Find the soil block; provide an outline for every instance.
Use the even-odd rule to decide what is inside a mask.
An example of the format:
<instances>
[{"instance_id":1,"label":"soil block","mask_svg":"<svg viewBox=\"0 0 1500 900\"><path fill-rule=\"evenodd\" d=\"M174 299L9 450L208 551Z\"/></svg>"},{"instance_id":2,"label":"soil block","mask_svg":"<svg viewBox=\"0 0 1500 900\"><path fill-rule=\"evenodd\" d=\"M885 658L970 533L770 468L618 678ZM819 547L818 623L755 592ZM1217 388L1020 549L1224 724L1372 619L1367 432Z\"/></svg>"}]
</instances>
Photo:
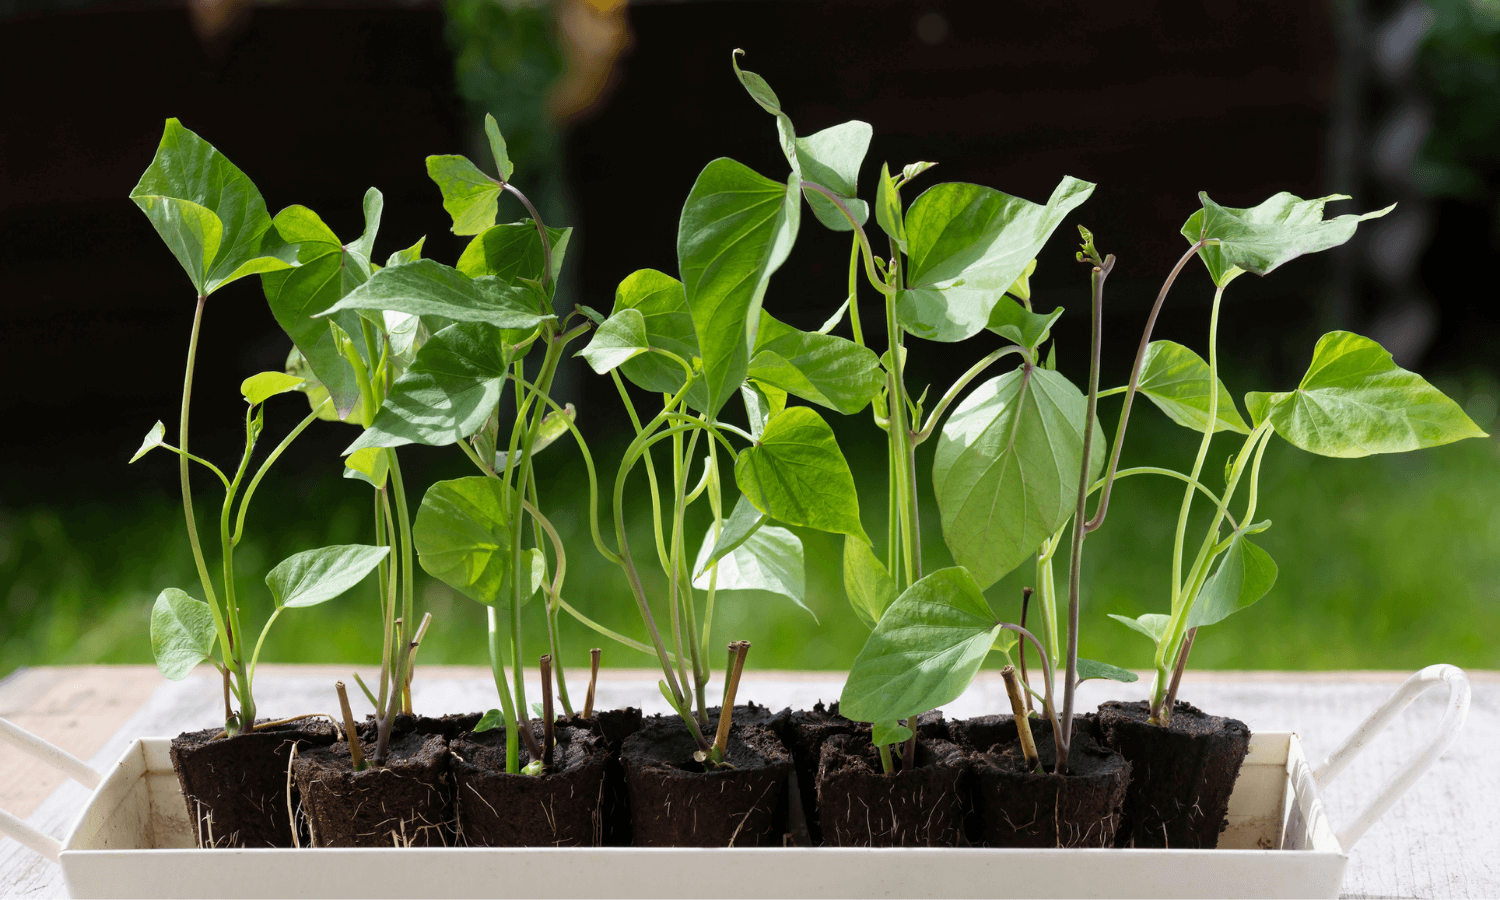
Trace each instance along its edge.
<instances>
[{"instance_id":1,"label":"soil block","mask_svg":"<svg viewBox=\"0 0 1500 900\"><path fill-rule=\"evenodd\" d=\"M1229 799L1248 749L1251 730L1244 723L1234 719L1211 716L1180 700L1175 704L1169 727L1150 725L1148 703L1110 701L1099 706L1099 721L1106 740L1132 764L1135 774L1128 791L1117 846L1213 849L1227 824L1226 814Z\"/></svg>"},{"instance_id":2,"label":"soil block","mask_svg":"<svg viewBox=\"0 0 1500 900\"><path fill-rule=\"evenodd\" d=\"M964 842L963 820L967 763L965 753L950 741L918 737L915 766L911 770L884 774L879 757L867 731L861 734L835 734L824 741L815 785L823 843L829 846L899 847L954 846Z\"/></svg>"},{"instance_id":3,"label":"soil block","mask_svg":"<svg viewBox=\"0 0 1500 900\"><path fill-rule=\"evenodd\" d=\"M301 796L301 813L306 817L312 847L425 847L454 845L452 793L447 739L440 733L424 733L422 726L438 721L406 718L392 729L385 765L354 772L347 741L299 753L292 763L294 780ZM374 727L360 727L361 744L367 763L373 760L377 743Z\"/></svg>"},{"instance_id":4,"label":"soil block","mask_svg":"<svg viewBox=\"0 0 1500 900\"><path fill-rule=\"evenodd\" d=\"M1008 723L1011 740L972 754L973 812L969 821L971 841L979 846L1043 848L1110 847L1115 839L1132 767L1121 755L1095 741L1076 721L1067 775L1052 774L1056 761L1056 747L1049 722L1032 720L1032 731L1043 771L1040 775L1026 765L1013 720ZM974 735L981 729L970 727L968 734Z\"/></svg>"},{"instance_id":5,"label":"soil block","mask_svg":"<svg viewBox=\"0 0 1500 900\"><path fill-rule=\"evenodd\" d=\"M524 846L557 847L602 846L604 837L604 808L607 768L611 756L604 738L594 729L556 725L551 768L541 776L506 772L506 735L504 727L463 735L451 743L459 832L469 846L514 847ZM532 761L523 740L519 748L519 765L524 767ZM529 724L540 745L544 729L538 720Z\"/></svg>"},{"instance_id":6,"label":"soil block","mask_svg":"<svg viewBox=\"0 0 1500 900\"><path fill-rule=\"evenodd\" d=\"M725 760L731 767L708 771L692 757L699 747L678 717L646 725L624 743L621 754L630 798L633 846L713 847L782 846L785 827L785 793L793 762L779 739L771 730L752 724L740 724L737 715L731 727Z\"/></svg>"},{"instance_id":7,"label":"soil block","mask_svg":"<svg viewBox=\"0 0 1500 900\"><path fill-rule=\"evenodd\" d=\"M333 743L336 733L328 721L308 719L232 737L218 738L223 729L219 727L184 733L171 740L170 755L199 847L293 847L292 819L287 794L289 753L293 744L299 745L299 752Z\"/></svg>"},{"instance_id":8,"label":"soil block","mask_svg":"<svg viewBox=\"0 0 1500 900\"><path fill-rule=\"evenodd\" d=\"M642 711L634 706L616 710L595 710L593 716L586 719L580 715L558 720L559 725L590 729L603 738L609 757L606 765L603 807L603 846L628 846L630 842L630 813L628 793L619 754L623 741L642 727Z\"/></svg>"},{"instance_id":9,"label":"soil block","mask_svg":"<svg viewBox=\"0 0 1500 900\"><path fill-rule=\"evenodd\" d=\"M1013 717L1008 714L997 714L962 720L954 720L949 723L951 740L967 750L980 753L987 752L996 745L1002 745L1018 739L1018 732ZM1086 734L1100 744L1105 744L1095 713L1074 715L1074 734ZM1033 715L1031 719L1033 729L1044 723L1043 719Z\"/></svg>"},{"instance_id":10,"label":"soil block","mask_svg":"<svg viewBox=\"0 0 1500 900\"><path fill-rule=\"evenodd\" d=\"M828 708L820 701L810 710L799 710L792 713L781 734L783 741L793 758L802 806L811 842L815 846L823 843L817 804L817 778L823 745L829 739L837 735L868 734L870 726L847 719L839 714L837 700Z\"/></svg>"}]
</instances>

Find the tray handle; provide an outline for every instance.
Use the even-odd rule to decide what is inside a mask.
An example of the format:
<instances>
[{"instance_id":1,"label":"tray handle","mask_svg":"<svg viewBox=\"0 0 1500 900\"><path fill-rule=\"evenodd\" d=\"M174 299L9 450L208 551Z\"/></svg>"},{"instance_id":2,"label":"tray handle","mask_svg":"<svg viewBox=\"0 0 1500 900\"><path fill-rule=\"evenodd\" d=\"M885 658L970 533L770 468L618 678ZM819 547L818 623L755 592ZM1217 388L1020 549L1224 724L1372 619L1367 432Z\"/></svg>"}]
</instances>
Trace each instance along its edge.
<instances>
[{"instance_id":1,"label":"tray handle","mask_svg":"<svg viewBox=\"0 0 1500 900\"><path fill-rule=\"evenodd\" d=\"M1363 810L1337 834L1338 843L1347 852L1411 785L1422 776L1453 743L1466 719L1471 697L1470 681L1462 670L1452 665L1439 664L1424 668L1411 676L1372 714L1347 737L1313 772L1314 781L1321 787L1326 786L1358 756L1389 723L1418 697L1435 687L1446 684L1449 690L1447 709L1430 742L1405 762L1399 771L1386 782Z\"/></svg>"},{"instance_id":2,"label":"tray handle","mask_svg":"<svg viewBox=\"0 0 1500 900\"><path fill-rule=\"evenodd\" d=\"M0 717L0 738L31 756L60 770L69 777L92 791L102 780L101 774L76 757L7 720ZM14 839L52 861L58 861L61 845L59 841L35 829L19 818L0 809L0 832Z\"/></svg>"}]
</instances>

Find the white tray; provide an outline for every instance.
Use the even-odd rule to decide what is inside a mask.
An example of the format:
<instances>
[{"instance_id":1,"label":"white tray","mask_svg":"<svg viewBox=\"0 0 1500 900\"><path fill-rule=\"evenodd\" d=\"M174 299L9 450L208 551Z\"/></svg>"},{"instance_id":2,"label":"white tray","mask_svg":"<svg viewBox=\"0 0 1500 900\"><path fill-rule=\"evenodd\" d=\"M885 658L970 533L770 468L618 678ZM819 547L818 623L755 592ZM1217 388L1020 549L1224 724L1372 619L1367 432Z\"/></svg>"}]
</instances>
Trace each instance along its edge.
<instances>
[{"instance_id":1,"label":"white tray","mask_svg":"<svg viewBox=\"0 0 1500 900\"><path fill-rule=\"evenodd\" d=\"M0 829L60 863L72 897L312 896L317 897L599 897L947 896L952 897L1337 897L1350 846L1452 742L1466 715L1470 693L1467 677L1453 666L1431 666L1412 676L1318 768L1308 764L1295 733L1255 733L1229 805L1229 824L1217 850L744 848L738 849L594 848L231 849L197 850L168 754L168 738L136 740L99 784L72 830L61 844L0 811ZM1344 768L1393 717L1428 688L1447 684L1449 707L1433 741L1410 759L1351 825L1337 832L1325 814L1318 790ZM100 777L87 766L0 719L0 733L87 783Z\"/></svg>"}]
</instances>

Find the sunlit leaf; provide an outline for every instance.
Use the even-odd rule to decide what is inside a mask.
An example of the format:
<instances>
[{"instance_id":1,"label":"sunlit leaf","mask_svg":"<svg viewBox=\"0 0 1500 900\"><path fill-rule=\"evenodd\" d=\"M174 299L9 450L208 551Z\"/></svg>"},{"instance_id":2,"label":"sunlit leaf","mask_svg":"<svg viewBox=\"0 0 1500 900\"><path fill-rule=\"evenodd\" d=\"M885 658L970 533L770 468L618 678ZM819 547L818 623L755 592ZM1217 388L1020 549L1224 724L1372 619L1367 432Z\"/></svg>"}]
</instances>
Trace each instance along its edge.
<instances>
[{"instance_id":1,"label":"sunlit leaf","mask_svg":"<svg viewBox=\"0 0 1500 900\"><path fill-rule=\"evenodd\" d=\"M128 462L133 463L142 457L151 450L163 444L165 432L164 424L159 420L148 433L140 447Z\"/></svg>"},{"instance_id":2,"label":"sunlit leaf","mask_svg":"<svg viewBox=\"0 0 1500 900\"><path fill-rule=\"evenodd\" d=\"M198 664L211 660L217 634L211 609L208 604L191 596L176 588L167 588L159 594L152 608L150 630L153 655L159 669L168 680L179 681L187 677Z\"/></svg>"},{"instance_id":3,"label":"sunlit leaf","mask_svg":"<svg viewBox=\"0 0 1500 900\"><path fill-rule=\"evenodd\" d=\"M770 418L758 443L741 451L735 465L735 481L757 510L783 523L850 535L869 543L859 519L859 507L853 477L829 425L809 407L788 408Z\"/></svg>"},{"instance_id":4,"label":"sunlit leaf","mask_svg":"<svg viewBox=\"0 0 1500 900\"><path fill-rule=\"evenodd\" d=\"M1201 434L1208 426L1211 395L1209 390L1210 370L1208 363L1188 348L1173 341L1154 341L1149 345L1143 364L1138 389L1173 421ZM1220 381L1215 432L1228 431L1248 435L1251 429L1244 423L1227 388Z\"/></svg>"},{"instance_id":5,"label":"sunlit leaf","mask_svg":"<svg viewBox=\"0 0 1500 900\"><path fill-rule=\"evenodd\" d=\"M1279 570L1269 555L1242 534L1236 532L1213 574L1206 580L1188 617L1187 627L1196 628L1214 624L1251 605L1262 597L1273 587Z\"/></svg>"},{"instance_id":6,"label":"sunlit leaf","mask_svg":"<svg viewBox=\"0 0 1500 900\"><path fill-rule=\"evenodd\" d=\"M638 309L626 308L616 312L594 332L589 344L578 353L590 366L596 374L603 375L634 357L651 352L644 317Z\"/></svg>"},{"instance_id":7,"label":"sunlit leaf","mask_svg":"<svg viewBox=\"0 0 1500 900\"><path fill-rule=\"evenodd\" d=\"M1351 238L1360 222L1387 215L1395 206L1360 215L1343 215L1330 220L1323 220L1324 207L1329 201L1351 199L1344 194L1304 200L1286 192L1278 193L1256 207L1245 209L1221 207L1201 191L1199 196L1204 208L1194 213L1183 226L1182 233L1190 243L1207 237L1218 242L1200 249L1199 253L1216 285L1223 286L1243 271L1264 275L1296 257L1340 246Z\"/></svg>"},{"instance_id":8,"label":"sunlit leaf","mask_svg":"<svg viewBox=\"0 0 1500 900\"><path fill-rule=\"evenodd\" d=\"M881 389L885 379L875 352L843 338L814 332L803 332L785 324L762 312L754 354L748 369L748 376L763 384L772 385L802 399L830 408L847 415L863 410Z\"/></svg>"},{"instance_id":9,"label":"sunlit leaf","mask_svg":"<svg viewBox=\"0 0 1500 900\"><path fill-rule=\"evenodd\" d=\"M883 563L877 558L869 545L855 538L846 536L844 541L843 564L843 580L846 593L850 603L860 620L872 629L877 625L887 608L897 599L897 587Z\"/></svg>"},{"instance_id":10,"label":"sunlit leaf","mask_svg":"<svg viewBox=\"0 0 1500 900\"><path fill-rule=\"evenodd\" d=\"M738 499L729 517L723 521L719 535L706 557L701 552L695 568L695 578L701 577L708 567L743 544L765 524L767 517L755 508L749 500L742 495ZM705 547L709 539L705 538ZM707 534L712 535L711 529Z\"/></svg>"},{"instance_id":11,"label":"sunlit leaf","mask_svg":"<svg viewBox=\"0 0 1500 900\"><path fill-rule=\"evenodd\" d=\"M423 570L480 603L508 608L510 597L510 567L511 514L515 493L499 479L486 476L473 476L435 483L429 488L420 506L412 533Z\"/></svg>"},{"instance_id":12,"label":"sunlit leaf","mask_svg":"<svg viewBox=\"0 0 1500 900\"><path fill-rule=\"evenodd\" d=\"M267 371L251 376L243 381L240 389L247 403L252 406L258 405L273 396L298 389L302 384L304 379L282 372L273 372Z\"/></svg>"},{"instance_id":13,"label":"sunlit leaf","mask_svg":"<svg viewBox=\"0 0 1500 900\"><path fill-rule=\"evenodd\" d=\"M693 570L703 572L694 578L693 587L706 591L712 579L718 591L747 592L751 595L770 594L785 598L811 613L805 602L805 574L802 542L785 528L766 526L757 529L735 548L717 560L716 575L706 570L715 564L709 561L714 542L711 529L704 537Z\"/></svg>"},{"instance_id":14,"label":"sunlit leaf","mask_svg":"<svg viewBox=\"0 0 1500 900\"><path fill-rule=\"evenodd\" d=\"M312 606L340 596L363 580L390 553L390 547L354 544L331 546L297 553L282 561L268 573L265 579L277 606L291 608Z\"/></svg>"}]
</instances>

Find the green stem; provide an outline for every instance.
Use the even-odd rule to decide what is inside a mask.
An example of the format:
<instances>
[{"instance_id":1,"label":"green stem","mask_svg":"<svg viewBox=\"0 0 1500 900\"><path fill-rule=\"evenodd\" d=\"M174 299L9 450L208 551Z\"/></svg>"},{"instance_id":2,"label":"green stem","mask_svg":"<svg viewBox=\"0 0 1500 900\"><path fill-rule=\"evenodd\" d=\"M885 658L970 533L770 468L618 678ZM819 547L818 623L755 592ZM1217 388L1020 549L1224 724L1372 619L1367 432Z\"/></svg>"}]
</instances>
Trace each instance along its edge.
<instances>
[{"instance_id":1,"label":"green stem","mask_svg":"<svg viewBox=\"0 0 1500 900\"><path fill-rule=\"evenodd\" d=\"M1218 424L1219 398L1217 371L1217 331L1224 286L1220 285L1215 292L1211 308L1209 335L1209 405L1207 422L1189 479L1195 483L1199 478ZM1195 490L1191 482L1185 489L1176 527L1172 568L1172 603L1175 608L1182 590L1182 562L1187 525L1192 503L1195 498Z\"/></svg>"},{"instance_id":2,"label":"green stem","mask_svg":"<svg viewBox=\"0 0 1500 900\"><path fill-rule=\"evenodd\" d=\"M399 530L401 560L400 560L402 619L400 634L400 647L408 645L416 625L414 618L414 577L415 563L411 524L402 474L397 454L394 448L387 448L389 476L395 499L396 525ZM404 698L402 702L403 711L410 713L409 675L395 685L396 696ZM402 668L398 658L397 667Z\"/></svg>"},{"instance_id":3,"label":"green stem","mask_svg":"<svg viewBox=\"0 0 1500 900\"><path fill-rule=\"evenodd\" d=\"M556 560L555 575L547 589L548 601L546 615L549 641L559 698L566 716L571 717L573 713L566 686L563 666L561 662L557 617L559 596L566 573L566 553L562 542L551 522L539 511L534 472L529 489L531 495L529 502L523 502L523 507L531 517L535 526L547 535L553 547Z\"/></svg>"},{"instance_id":4,"label":"green stem","mask_svg":"<svg viewBox=\"0 0 1500 900\"><path fill-rule=\"evenodd\" d=\"M502 659L502 642L498 610L492 605L487 608L487 622L488 644L493 678L500 700L505 721L506 735L506 772L512 774L519 773L519 734L515 702L506 681Z\"/></svg>"},{"instance_id":5,"label":"green stem","mask_svg":"<svg viewBox=\"0 0 1500 900\"><path fill-rule=\"evenodd\" d=\"M245 518L250 502L261 480L272 465L300 434L316 420L322 409L333 402L330 397L312 411L295 427L284 438L262 463L248 485L244 495L239 504L232 540L236 545L241 541Z\"/></svg>"},{"instance_id":6,"label":"green stem","mask_svg":"<svg viewBox=\"0 0 1500 900\"><path fill-rule=\"evenodd\" d=\"M854 341L861 347L865 346L863 338L859 313L857 291L858 281L857 277L860 251L860 240L856 235L851 242L851 250L849 266L848 283L849 287L848 294L849 312Z\"/></svg>"},{"instance_id":7,"label":"green stem","mask_svg":"<svg viewBox=\"0 0 1500 900\"><path fill-rule=\"evenodd\" d=\"M1009 345L993 351L971 367L966 373L957 380L929 415L922 429L915 435L913 443L919 445L927 440L946 411L948 407L965 388L991 365L1011 353L1020 353L1024 355L1026 351L1021 346Z\"/></svg>"}]
</instances>

